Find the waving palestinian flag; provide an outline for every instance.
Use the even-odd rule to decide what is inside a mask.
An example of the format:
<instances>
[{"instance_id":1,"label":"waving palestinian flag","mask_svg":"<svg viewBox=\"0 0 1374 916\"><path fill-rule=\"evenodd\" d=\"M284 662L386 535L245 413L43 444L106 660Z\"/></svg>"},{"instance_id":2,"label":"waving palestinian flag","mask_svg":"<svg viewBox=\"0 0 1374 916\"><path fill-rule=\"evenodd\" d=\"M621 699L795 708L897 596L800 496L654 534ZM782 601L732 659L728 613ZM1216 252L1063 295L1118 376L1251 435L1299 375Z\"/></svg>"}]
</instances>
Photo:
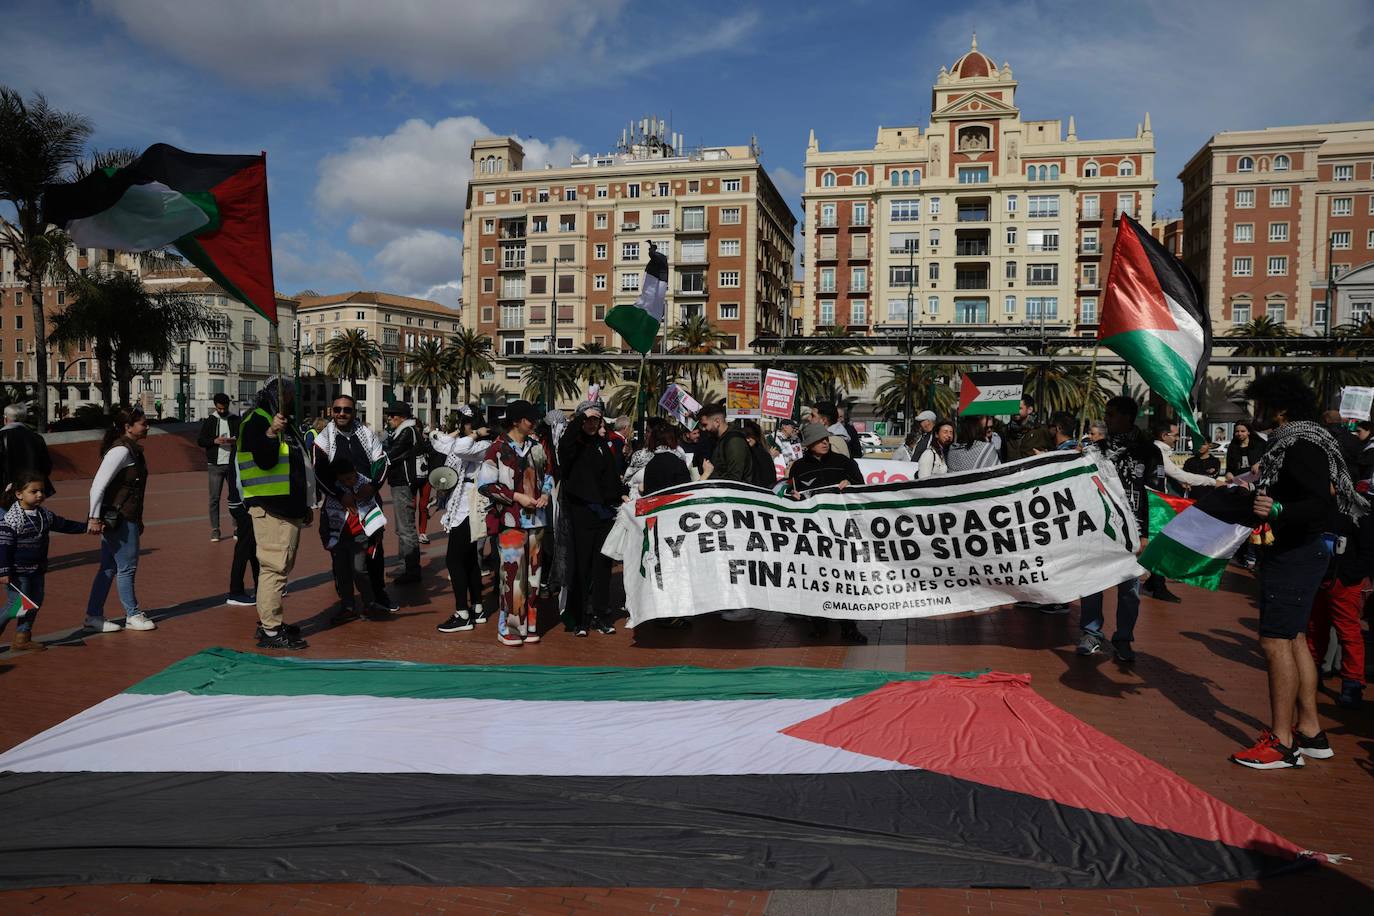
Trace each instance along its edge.
<instances>
[{"instance_id":1,"label":"waving palestinian flag","mask_svg":"<svg viewBox=\"0 0 1374 916\"><path fill-rule=\"evenodd\" d=\"M1162 397L1195 434L1202 436L1193 412L1193 394L1204 378L1211 353L1212 332L1201 286L1191 272L1136 221L1123 212L1120 219L1104 294L1099 335L1101 343L1122 357L1158 396Z\"/></svg>"},{"instance_id":2,"label":"waving palestinian flag","mask_svg":"<svg viewBox=\"0 0 1374 916\"><path fill-rule=\"evenodd\" d=\"M606 324L620 334L632 349L643 354L652 350L665 314L668 283L668 264L666 255L654 248L650 253L640 294L634 304L616 306L606 316Z\"/></svg>"},{"instance_id":3,"label":"waving palestinian flag","mask_svg":"<svg viewBox=\"0 0 1374 916\"><path fill-rule=\"evenodd\" d=\"M767 667L750 669L449 666L386 661L281 659L212 648L187 659L0 755L0 795L24 802L23 824L0 833L0 887L85 883L323 881L455 885L711 887L715 888L952 886L1129 887L1257 878L1303 862L1299 848L1157 764L1053 706L1034 692L1025 677Z\"/></svg>"},{"instance_id":4,"label":"waving palestinian flag","mask_svg":"<svg viewBox=\"0 0 1374 916\"><path fill-rule=\"evenodd\" d=\"M273 277L265 155L213 155L189 153L164 144L155 144L127 167L97 171L76 182L46 186L44 197L45 220L66 230L77 246L132 251L146 251L171 246L231 295L275 323L277 318Z\"/></svg>"}]
</instances>

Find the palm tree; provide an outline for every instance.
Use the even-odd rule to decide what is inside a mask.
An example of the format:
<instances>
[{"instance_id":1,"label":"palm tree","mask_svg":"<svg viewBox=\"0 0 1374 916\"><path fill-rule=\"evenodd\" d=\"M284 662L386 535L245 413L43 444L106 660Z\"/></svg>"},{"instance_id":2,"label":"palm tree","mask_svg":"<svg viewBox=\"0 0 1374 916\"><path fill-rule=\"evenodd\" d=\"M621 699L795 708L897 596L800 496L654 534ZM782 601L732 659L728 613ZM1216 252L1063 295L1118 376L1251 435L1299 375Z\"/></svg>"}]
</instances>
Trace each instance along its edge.
<instances>
[{"instance_id":1,"label":"palm tree","mask_svg":"<svg viewBox=\"0 0 1374 916\"><path fill-rule=\"evenodd\" d=\"M597 356L617 353L619 351L597 342L588 342L579 346L575 352L579 355L587 357L576 364L579 379L588 385L599 384L605 389L611 380L619 375L617 365L607 360L596 359Z\"/></svg>"},{"instance_id":2,"label":"palm tree","mask_svg":"<svg viewBox=\"0 0 1374 916\"><path fill-rule=\"evenodd\" d=\"M864 363L846 361L842 358L868 354L868 348L853 343L843 328L836 327L805 342L791 342L784 344L778 356L777 368L798 374L798 403L813 403L826 400L838 401L843 399L843 392L864 386L868 380L868 368ZM792 362L787 359L792 355L809 355L839 357L833 361Z\"/></svg>"},{"instance_id":3,"label":"palm tree","mask_svg":"<svg viewBox=\"0 0 1374 916\"><path fill-rule=\"evenodd\" d=\"M421 342L407 354L407 361L411 368L404 378L404 384L420 388L428 388L430 393L431 421L437 426L439 422L438 403L440 389L452 385L451 361L441 342L433 339L428 339Z\"/></svg>"},{"instance_id":4,"label":"palm tree","mask_svg":"<svg viewBox=\"0 0 1374 916\"><path fill-rule=\"evenodd\" d=\"M693 315L669 331L667 340L674 345L667 352L674 354L709 355L724 355L720 346L725 337L702 315ZM722 377L724 362L688 362L686 372L691 392L695 397L701 389L702 379L718 380Z\"/></svg>"},{"instance_id":5,"label":"palm tree","mask_svg":"<svg viewBox=\"0 0 1374 916\"><path fill-rule=\"evenodd\" d=\"M44 223L41 211L44 186L70 177L93 127L87 118L52 108L41 94L35 94L26 102L20 94L7 87L0 87L0 199L13 205L17 219L13 223L0 216L0 244L12 250L17 277L29 293L32 307L36 378L37 424L40 432L46 431L48 414L48 379L46 318L43 305L42 289L44 280L63 275L70 241L65 233Z\"/></svg>"},{"instance_id":6,"label":"palm tree","mask_svg":"<svg viewBox=\"0 0 1374 916\"><path fill-rule=\"evenodd\" d=\"M479 404L484 407L498 404L503 402L508 398L505 389L499 385L490 383L481 386L478 395Z\"/></svg>"},{"instance_id":7,"label":"palm tree","mask_svg":"<svg viewBox=\"0 0 1374 916\"><path fill-rule=\"evenodd\" d=\"M617 386L608 399L608 409L616 416L628 415L635 419L638 414L640 388L638 382L626 382ZM643 402L646 406L646 414L655 409L665 389L673 380L653 371L646 371L643 375ZM711 403L708 399L714 396L714 392L706 391L698 399L702 404Z\"/></svg>"},{"instance_id":8,"label":"palm tree","mask_svg":"<svg viewBox=\"0 0 1374 916\"><path fill-rule=\"evenodd\" d=\"M1113 379L1106 369L1093 370L1091 365L1048 362L1027 366L1023 383L1025 390L1035 396L1041 417L1047 417L1058 410L1076 414L1083 410L1085 399L1089 417L1103 416ZM1061 354L1062 348L1048 347L1038 351L1051 358Z\"/></svg>"},{"instance_id":9,"label":"palm tree","mask_svg":"<svg viewBox=\"0 0 1374 916\"><path fill-rule=\"evenodd\" d=\"M463 327L449 339L449 345L446 351L450 361L450 369L454 379L461 377L463 381L463 398L465 404L471 401L471 379L474 374L479 376L494 373L494 348L491 338L472 329Z\"/></svg>"},{"instance_id":10,"label":"palm tree","mask_svg":"<svg viewBox=\"0 0 1374 916\"><path fill-rule=\"evenodd\" d=\"M558 400L576 400L582 395L580 376L580 369L576 364L568 362L559 362L546 365L528 363L522 367L521 374L523 385L522 395L525 399L535 403L542 403L552 409Z\"/></svg>"},{"instance_id":11,"label":"palm tree","mask_svg":"<svg viewBox=\"0 0 1374 916\"><path fill-rule=\"evenodd\" d=\"M358 378L366 379L378 373L382 359L381 349L376 342L369 338L364 329L349 329L325 343L326 371L341 380L347 378L350 383L350 392L356 396Z\"/></svg>"},{"instance_id":12,"label":"palm tree","mask_svg":"<svg viewBox=\"0 0 1374 916\"><path fill-rule=\"evenodd\" d=\"M195 296L173 291L149 291L135 274L119 271L73 277L66 286L71 299L63 311L54 315L53 330L47 342L63 349L74 345L82 338L94 339L102 376L102 394L109 405L107 371L116 383L118 404L130 404L130 387L135 374L134 357L158 367L175 360L180 343L219 327L219 315Z\"/></svg>"},{"instance_id":13,"label":"palm tree","mask_svg":"<svg viewBox=\"0 0 1374 916\"><path fill-rule=\"evenodd\" d=\"M1274 321L1266 315L1260 315L1242 325L1231 328L1225 334L1229 337L1245 337L1262 339L1259 343L1239 345L1234 348L1234 355L1239 356L1282 356L1286 349L1280 346L1265 343L1263 339L1283 339L1300 336L1281 321Z\"/></svg>"},{"instance_id":14,"label":"palm tree","mask_svg":"<svg viewBox=\"0 0 1374 916\"><path fill-rule=\"evenodd\" d=\"M879 413L890 419L905 411L907 390L912 390L913 409L924 409L923 404L942 416L952 416L957 402L957 394L949 383L959 371L961 360L951 359L940 363L912 363L909 376L905 363L891 365L888 370L889 378L878 387L876 404ZM984 348L970 345L955 337L951 331L936 331L920 350L921 354L954 357L966 357L982 352Z\"/></svg>"},{"instance_id":15,"label":"palm tree","mask_svg":"<svg viewBox=\"0 0 1374 916\"><path fill-rule=\"evenodd\" d=\"M1324 404L1335 397L1341 388L1349 386L1367 387L1374 386L1374 345L1367 341L1374 336L1374 316L1361 322L1351 321L1334 328L1331 335L1336 344L1328 351L1331 356L1357 357L1364 358L1362 363L1351 366L1334 366L1312 365L1303 367L1299 371L1318 394Z\"/></svg>"}]
</instances>

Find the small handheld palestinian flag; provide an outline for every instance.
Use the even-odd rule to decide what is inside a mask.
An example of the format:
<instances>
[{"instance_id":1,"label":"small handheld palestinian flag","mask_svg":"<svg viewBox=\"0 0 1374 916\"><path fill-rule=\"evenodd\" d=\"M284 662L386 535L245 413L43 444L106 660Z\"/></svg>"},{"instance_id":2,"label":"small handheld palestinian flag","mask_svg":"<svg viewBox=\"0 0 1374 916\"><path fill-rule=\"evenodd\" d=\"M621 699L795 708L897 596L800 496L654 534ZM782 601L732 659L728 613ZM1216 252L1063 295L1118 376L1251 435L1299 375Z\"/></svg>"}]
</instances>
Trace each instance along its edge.
<instances>
[{"instance_id":1,"label":"small handheld palestinian flag","mask_svg":"<svg viewBox=\"0 0 1374 916\"><path fill-rule=\"evenodd\" d=\"M1159 534L1167 524L1193 504L1193 500L1164 493L1146 487L1148 502L1148 517L1149 527L1148 536L1152 538Z\"/></svg>"},{"instance_id":2,"label":"small handheld palestinian flag","mask_svg":"<svg viewBox=\"0 0 1374 916\"><path fill-rule=\"evenodd\" d=\"M1202 436L1193 412L1193 394L1204 379L1211 353L1212 331L1200 284L1188 269L1135 220L1123 213L1120 218L1104 294L1099 337L1101 343L1122 357L1177 414L1196 435Z\"/></svg>"},{"instance_id":3,"label":"small handheld palestinian flag","mask_svg":"<svg viewBox=\"0 0 1374 916\"><path fill-rule=\"evenodd\" d=\"M622 336L632 349L643 354L649 352L653 347L665 314L668 283L668 265L666 256L651 244L649 259L639 297L633 305L621 305L614 308L608 313L605 320L606 324Z\"/></svg>"},{"instance_id":4,"label":"small handheld palestinian flag","mask_svg":"<svg viewBox=\"0 0 1374 916\"><path fill-rule=\"evenodd\" d=\"M969 372L962 375L960 387L959 412L961 416L1008 416L1017 414L1023 394L1024 375L1020 372Z\"/></svg>"},{"instance_id":5,"label":"small handheld palestinian flag","mask_svg":"<svg viewBox=\"0 0 1374 916\"><path fill-rule=\"evenodd\" d=\"M1183 509L1155 535L1156 493L1150 493L1152 539L1139 558L1140 565L1150 572L1177 581L1215 591L1229 560L1249 537L1257 521L1253 516L1254 491L1239 487L1220 487L1204 492L1193 504Z\"/></svg>"},{"instance_id":6,"label":"small handheld palestinian flag","mask_svg":"<svg viewBox=\"0 0 1374 916\"><path fill-rule=\"evenodd\" d=\"M0 622L6 622L11 619L20 620L25 616L40 607L11 583L5 593L6 603L3 611L0 611Z\"/></svg>"},{"instance_id":7,"label":"small handheld palestinian flag","mask_svg":"<svg viewBox=\"0 0 1374 916\"><path fill-rule=\"evenodd\" d=\"M231 295L276 324L277 319L272 260L265 155L213 155L189 153L164 144L155 144L126 167L99 170L76 182L47 185L44 194L44 220L66 230L77 246L132 251L146 251L171 246Z\"/></svg>"}]
</instances>

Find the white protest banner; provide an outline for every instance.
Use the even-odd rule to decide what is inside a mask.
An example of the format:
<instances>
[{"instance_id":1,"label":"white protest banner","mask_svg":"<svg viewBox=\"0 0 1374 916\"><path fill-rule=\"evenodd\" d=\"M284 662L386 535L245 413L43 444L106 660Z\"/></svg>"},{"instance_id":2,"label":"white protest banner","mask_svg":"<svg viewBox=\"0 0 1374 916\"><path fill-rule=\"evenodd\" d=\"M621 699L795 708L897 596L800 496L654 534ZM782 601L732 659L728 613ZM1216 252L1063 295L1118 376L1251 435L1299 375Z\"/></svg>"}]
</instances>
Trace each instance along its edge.
<instances>
[{"instance_id":1,"label":"white protest banner","mask_svg":"<svg viewBox=\"0 0 1374 916\"><path fill-rule=\"evenodd\" d=\"M1050 453L984 470L945 475L921 481L823 491L798 501L743 484L711 480L680 486L624 505L602 552L622 562L631 627L648 620L747 608L841 619L884 619L930 616L997 607L1021 600L1045 603L1069 601L1110 588L1142 572L1133 555L1138 537L1119 482L1109 467L1077 453Z\"/></svg>"},{"instance_id":2,"label":"white protest banner","mask_svg":"<svg viewBox=\"0 0 1374 916\"><path fill-rule=\"evenodd\" d=\"M1374 409L1374 388L1347 386L1342 389L1339 410L1340 416L1344 419L1359 420L1369 420Z\"/></svg>"},{"instance_id":3,"label":"white protest banner","mask_svg":"<svg viewBox=\"0 0 1374 916\"><path fill-rule=\"evenodd\" d=\"M726 408L728 421L738 418L761 418L761 394L762 372L757 369L726 368L724 373L726 385Z\"/></svg>"},{"instance_id":4,"label":"white protest banner","mask_svg":"<svg viewBox=\"0 0 1374 916\"><path fill-rule=\"evenodd\" d=\"M763 385L762 408L763 417L789 418L793 415L798 384L798 377L796 373L773 369L767 369Z\"/></svg>"},{"instance_id":5,"label":"white protest banner","mask_svg":"<svg viewBox=\"0 0 1374 916\"><path fill-rule=\"evenodd\" d=\"M867 485L912 481L917 479L918 466L917 462L896 461L889 459L855 459ZM778 481L786 478L786 466L781 456L774 456L774 463Z\"/></svg>"}]
</instances>

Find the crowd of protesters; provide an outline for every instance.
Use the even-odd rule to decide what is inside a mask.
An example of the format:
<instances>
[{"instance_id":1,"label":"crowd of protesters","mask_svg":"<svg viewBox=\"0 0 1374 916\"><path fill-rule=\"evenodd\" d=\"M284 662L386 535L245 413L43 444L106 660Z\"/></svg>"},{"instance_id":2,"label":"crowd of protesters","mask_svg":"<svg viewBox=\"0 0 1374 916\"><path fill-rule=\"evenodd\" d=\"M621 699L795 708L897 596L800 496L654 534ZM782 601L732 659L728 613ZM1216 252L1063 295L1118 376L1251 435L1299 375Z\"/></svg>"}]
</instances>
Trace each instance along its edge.
<instances>
[{"instance_id":1,"label":"crowd of protesters","mask_svg":"<svg viewBox=\"0 0 1374 916\"><path fill-rule=\"evenodd\" d=\"M303 529L317 523L339 600L332 622L392 614L399 608L387 586L422 582L426 522L432 511L447 538L443 557L455 608L436 629L443 634L469 633L495 616L495 638L506 647L538 643L542 636L536 598L554 598L567 631L579 637L616 632L611 562L601 551L623 502L696 480L723 481L766 487L800 500L815 492L863 485L861 437L840 404L817 402L767 431L756 421L729 422L724 406L709 403L687 424L653 418L636 437L626 418L609 419L600 400L583 402L570 417L521 400L506 404L494 423L477 408L460 407L445 428L424 429L404 402L385 408L385 437L360 421L353 397L339 395L322 419L304 433L293 425L295 391L289 381L272 380L243 418L230 413L228 397L219 396L197 439L206 456L211 541L222 540L220 501L225 495L234 539L227 603L257 607L259 648L296 650L307 647L299 626L285 621L284 604ZM1220 427L1178 464L1179 423L1162 417L1143 430L1134 398L1112 397L1102 420L1083 424L1069 412L1040 417L1029 395L1005 424L979 415L947 419L923 410L891 458L912 464L918 480L977 470L1051 451L1096 451L1115 469L1143 539L1149 530L1149 492L1194 497L1215 487L1242 488L1252 493L1255 533L1234 560L1258 572L1261 645L1268 671L1272 727L1233 761L1254 768L1289 768L1331 753L1317 716L1316 691L1333 632L1339 647L1340 706L1359 707L1365 684L1362 626L1374 564L1374 520L1366 495L1374 481L1372 424L1319 415L1316 395L1292 372L1260 375L1246 393L1255 409L1224 445ZM155 630L135 588L148 470L142 446L149 420L139 411L117 411L106 431L84 521L63 519L42 504L53 492L47 448L12 405L0 434L0 470L9 481L0 518L0 581L41 606L51 532L100 536L100 556L86 607L85 627L102 632ZM1105 592L1081 598L1077 653L1131 663L1143 595L1164 602L1181 602L1161 576L1115 585L1115 625L1108 637ZM35 611L22 616L10 648L23 652L44 649L32 636ZM399 574L386 582L385 528L394 528ZM122 625L104 614L112 584L125 613ZM839 622L843 640L867 642L853 621ZM1068 614L1069 603L1022 605L1049 614ZM754 620L756 611L741 609L720 614L732 623ZM831 621L811 620L810 637L824 637ZM679 617L659 625L687 626Z\"/></svg>"}]
</instances>

